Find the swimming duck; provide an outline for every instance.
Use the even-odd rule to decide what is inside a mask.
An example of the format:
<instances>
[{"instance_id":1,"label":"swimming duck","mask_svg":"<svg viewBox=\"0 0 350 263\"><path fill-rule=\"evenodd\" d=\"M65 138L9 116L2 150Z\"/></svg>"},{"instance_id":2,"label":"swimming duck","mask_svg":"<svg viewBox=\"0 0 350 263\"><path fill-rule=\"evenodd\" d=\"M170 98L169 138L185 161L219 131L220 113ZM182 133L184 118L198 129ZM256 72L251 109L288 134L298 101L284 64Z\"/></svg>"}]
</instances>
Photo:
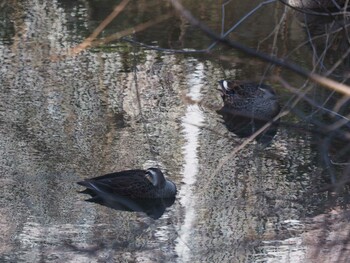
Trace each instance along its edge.
<instances>
[{"instance_id":1,"label":"swimming duck","mask_svg":"<svg viewBox=\"0 0 350 263\"><path fill-rule=\"evenodd\" d=\"M84 193L98 195L111 194L115 194L133 199L144 199L167 198L173 198L176 194L176 185L169 180L166 180L161 170L157 168L150 168L146 170L129 170L112 173L78 182L78 184L86 187L87 189L81 193Z\"/></svg>"},{"instance_id":2,"label":"swimming duck","mask_svg":"<svg viewBox=\"0 0 350 263\"><path fill-rule=\"evenodd\" d=\"M268 85L251 82L221 80L219 83L221 87L222 95L224 102L224 108L232 109L235 114L248 117L252 117L256 119L266 120L270 120L279 113L280 109L276 94L272 88Z\"/></svg>"},{"instance_id":3,"label":"swimming duck","mask_svg":"<svg viewBox=\"0 0 350 263\"><path fill-rule=\"evenodd\" d=\"M233 80L221 80L219 83L221 87L222 97L224 105L218 112L222 116L227 129L240 137L247 137L251 135L276 116L279 112L280 108L276 94L272 88L266 84ZM257 137L257 141L264 143L269 143L277 132L278 121L277 121L272 125L262 134Z\"/></svg>"}]
</instances>

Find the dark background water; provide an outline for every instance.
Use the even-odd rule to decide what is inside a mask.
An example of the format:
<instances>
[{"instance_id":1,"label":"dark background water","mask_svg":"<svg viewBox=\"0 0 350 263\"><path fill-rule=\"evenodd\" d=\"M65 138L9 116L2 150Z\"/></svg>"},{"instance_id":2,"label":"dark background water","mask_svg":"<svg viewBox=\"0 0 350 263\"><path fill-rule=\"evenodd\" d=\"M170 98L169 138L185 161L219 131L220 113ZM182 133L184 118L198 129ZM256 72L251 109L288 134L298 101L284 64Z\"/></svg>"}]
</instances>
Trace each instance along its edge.
<instances>
[{"instance_id":1,"label":"dark background water","mask_svg":"<svg viewBox=\"0 0 350 263\"><path fill-rule=\"evenodd\" d=\"M291 107L297 97L280 84L269 79L273 75L280 75L296 88L304 87L304 79L289 71L268 64L234 49L216 45L212 53L166 53L119 40L92 48L75 55L67 55L68 49L84 41L120 1L3 1L0 10L0 54L2 61L0 68L0 151L1 217L0 262L288 262L308 262L325 254L312 254L316 242L312 230L316 228L312 220L331 211L333 216L345 212L348 202L346 189L340 194L321 191L333 179L347 174L343 166L326 165L321 148L323 141L314 130L320 129L314 121L325 123L334 121L317 107L302 101ZM341 55L341 41L327 40L332 49L326 53L322 41L307 44L308 34L303 20L281 3L271 1L245 20L229 35L231 39L268 54L286 57L304 68L325 73ZM141 213L123 212L85 202L76 181L118 170L148 167L153 164L162 166L167 176L176 183L179 191L175 202L159 220L154 220ZM244 140L228 132L215 110L222 105L217 81L224 78L263 81L271 84L277 92L283 110L293 108L292 112L283 117L277 135L266 149L253 141L235 154L231 154ZM175 15L161 23L129 36L134 41L166 49L203 50L214 42L182 18ZM198 18L218 33L226 32L256 6L259 1L184 1L184 5ZM124 10L98 37L104 37L174 11L168 1L131 1ZM321 87L307 84L307 95L319 105L332 109L341 96ZM345 145L343 141L328 153L334 162L343 162L347 155L334 155ZM331 76L339 80L345 80L347 64L343 62ZM184 99L185 95L202 102L201 106L191 105ZM348 115L348 107L340 105L339 113ZM231 61L222 61L219 56L231 57ZM328 23L317 22L324 28Z\"/></svg>"}]
</instances>

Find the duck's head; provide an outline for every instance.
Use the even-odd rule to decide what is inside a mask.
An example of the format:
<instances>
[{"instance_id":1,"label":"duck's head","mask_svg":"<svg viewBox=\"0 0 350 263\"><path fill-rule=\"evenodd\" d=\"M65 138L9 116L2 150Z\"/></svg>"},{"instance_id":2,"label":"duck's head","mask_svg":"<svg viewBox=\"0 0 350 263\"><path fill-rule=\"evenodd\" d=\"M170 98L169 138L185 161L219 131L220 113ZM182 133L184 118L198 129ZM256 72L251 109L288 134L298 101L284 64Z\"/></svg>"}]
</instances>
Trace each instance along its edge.
<instances>
[{"instance_id":1,"label":"duck's head","mask_svg":"<svg viewBox=\"0 0 350 263\"><path fill-rule=\"evenodd\" d=\"M161 170L157 168L150 168L146 170L146 176L153 185L154 186L158 188L160 188L164 186L166 181L163 174Z\"/></svg>"},{"instance_id":2,"label":"duck's head","mask_svg":"<svg viewBox=\"0 0 350 263\"><path fill-rule=\"evenodd\" d=\"M230 99L237 98L242 98L249 97L252 95L252 91L251 84L243 81L231 80L220 80L219 83L221 88L220 90L222 94L221 94L223 99L228 98L232 98Z\"/></svg>"},{"instance_id":3,"label":"duck's head","mask_svg":"<svg viewBox=\"0 0 350 263\"><path fill-rule=\"evenodd\" d=\"M228 97L239 97L244 98L255 97L267 99L275 98L276 96L275 92L274 91L270 86L260 83L250 82L231 80L220 80L219 83L221 88L220 90L224 99Z\"/></svg>"},{"instance_id":4,"label":"duck's head","mask_svg":"<svg viewBox=\"0 0 350 263\"><path fill-rule=\"evenodd\" d=\"M238 85L233 84L235 83L234 82L225 80L220 80L219 82L221 89L218 90L221 91L222 95L222 97L229 96L233 96L235 93L234 87Z\"/></svg>"}]
</instances>

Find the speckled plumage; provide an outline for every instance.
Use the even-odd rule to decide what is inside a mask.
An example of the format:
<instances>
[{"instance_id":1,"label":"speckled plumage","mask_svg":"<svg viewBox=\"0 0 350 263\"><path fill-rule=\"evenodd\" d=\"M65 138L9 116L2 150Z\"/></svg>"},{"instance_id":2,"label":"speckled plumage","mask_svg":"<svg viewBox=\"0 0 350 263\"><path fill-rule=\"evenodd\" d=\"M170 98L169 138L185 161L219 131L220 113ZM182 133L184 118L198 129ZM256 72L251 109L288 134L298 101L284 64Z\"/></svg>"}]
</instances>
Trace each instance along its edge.
<instances>
[{"instance_id":1,"label":"speckled plumage","mask_svg":"<svg viewBox=\"0 0 350 263\"><path fill-rule=\"evenodd\" d=\"M218 112L223 117L224 123L228 130L240 137L247 137L253 134L268 122L272 120L280 111L280 106L276 95L273 89L268 85L251 82L222 80L219 83L221 87L222 97L224 105ZM268 128L264 132L257 136L256 140L266 145L270 142L277 132L278 123L278 119Z\"/></svg>"},{"instance_id":2,"label":"speckled plumage","mask_svg":"<svg viewBox=\"0 0 350 263\"><path fill-rule=\"evenodd\" d=\"M176 187L174 183L169 180L165 179L163 173L157 168L152 168L145 170L129 170L107 174L102 176L97 177L78 182L78 184L87 187L86 193L92 194L90 192L101 193L111 193L116 194L130 198L139 199L164 198L173 198L176 194Z\"/></svg>"},{"instance_id":3,"label":"speckled plumage","mask_svg":"<svg viewBox=\"0 0 350 263\"><path fill-rule=\"evenodd\" d=\"M263 120L269 120L278 114L280 110L280 107L278 102L277 97L273 89L268 85L251 82L236 81L221 80L219 82L222 89L222 95L224 103L224 109L231 110L237 115L245 116Z\"/></svg>"}]
</instances>

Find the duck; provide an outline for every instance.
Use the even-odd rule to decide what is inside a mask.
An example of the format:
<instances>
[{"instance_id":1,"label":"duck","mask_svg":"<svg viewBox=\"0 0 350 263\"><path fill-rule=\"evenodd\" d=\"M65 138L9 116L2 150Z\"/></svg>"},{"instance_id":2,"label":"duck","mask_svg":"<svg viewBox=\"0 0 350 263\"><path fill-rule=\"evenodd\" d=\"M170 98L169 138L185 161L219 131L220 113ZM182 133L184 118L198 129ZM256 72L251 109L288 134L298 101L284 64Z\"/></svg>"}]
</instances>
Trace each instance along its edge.
<instances>
[{"instance_id":1,"label":"duck","mask_svg":"<svg viewBox=\"0 0 350 263\"><path fill-rule=\"evenodd\" d=\"M280 111L280 107L276 93L271 86L262 83L234 80L220 80L219 84L221 88L220 90L224 105L221 109L216 112L222 116L225 125L229 131L234 133L239 137L243 138L251 135L275 117ZM263 133L256 137L257 141L265 143L270 142L277 132L277 129L279 120L277 120Z\"/></svg>"},{"instance_id":2,"label":"duck","mask_svg":"<svg viewBox=\"0 0 350 263\"><path fill-rule=\"evenodd\" d=\"M268 85L260 83L239 81L233 80L234 81L222 80L219 83L221 87L222 96L224 103L224 107L232 110L235 114L248 117L252 117L256 119L266 120L270 120L280 112L280 108L276 94L274 90Z\"/></svg>"},{"instance_id":3,"label":"duck","mask_svg":"<svg viewBox=\"0 0 350 263\"><path fill-rule=\"evenodd\" d=\"M97 196L102 196L114 194L132 199L146 199L169 198L174 198L177 191L176 185L171 181L165 178L163 173L160 169L151 167L150 169L144 170L139 169L129 170L111 173L96 177L77 182L78 184L88 188L80 193L90 194L92 197Z\"/></svg>"}]
</instances>

